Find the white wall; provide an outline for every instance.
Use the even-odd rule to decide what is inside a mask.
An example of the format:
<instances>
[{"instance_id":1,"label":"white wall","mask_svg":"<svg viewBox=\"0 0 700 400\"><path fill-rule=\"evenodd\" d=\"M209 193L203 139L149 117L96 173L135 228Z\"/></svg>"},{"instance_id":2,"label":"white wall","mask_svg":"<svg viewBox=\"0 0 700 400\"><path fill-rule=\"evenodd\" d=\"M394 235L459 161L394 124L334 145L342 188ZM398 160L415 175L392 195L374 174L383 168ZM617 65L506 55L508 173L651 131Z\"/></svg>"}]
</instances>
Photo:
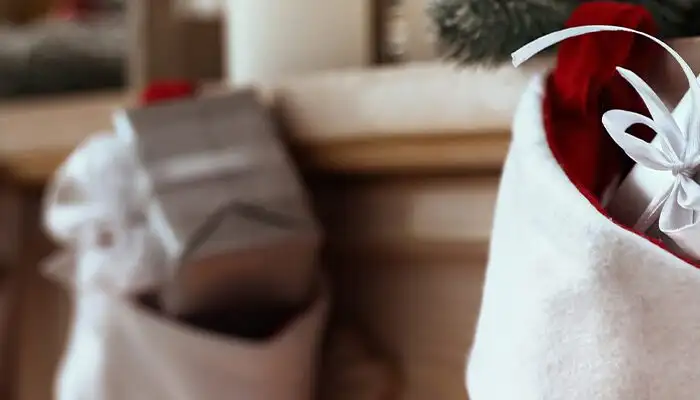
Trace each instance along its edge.
<instances>
[{"instance_id":1,"label":"white wall","mask_svg":"<svg viewBox=\"0 0 700 400\"><path fill-rule=\"evenodd\" d=\"M437 55L434 36L431 30L432 24L426 12L427 7L431 0L402 0L403 4L402 9L405 22L405 26L407 38L405 53L405 57L407 61L419 61L435 59Z\"/></svg>"},{"instance_id":2,"label":"white wall","mask_svg":"<svg viewBox=\"0 0 700 400\"><path fill-rule=\"evenodd\" d=\"M323 70L366 66L372 61L372 0L228 0L226 9L227 23L226 44L229 82L237 84L274 81L291 76Z\"/></svg>"}]
</instances>

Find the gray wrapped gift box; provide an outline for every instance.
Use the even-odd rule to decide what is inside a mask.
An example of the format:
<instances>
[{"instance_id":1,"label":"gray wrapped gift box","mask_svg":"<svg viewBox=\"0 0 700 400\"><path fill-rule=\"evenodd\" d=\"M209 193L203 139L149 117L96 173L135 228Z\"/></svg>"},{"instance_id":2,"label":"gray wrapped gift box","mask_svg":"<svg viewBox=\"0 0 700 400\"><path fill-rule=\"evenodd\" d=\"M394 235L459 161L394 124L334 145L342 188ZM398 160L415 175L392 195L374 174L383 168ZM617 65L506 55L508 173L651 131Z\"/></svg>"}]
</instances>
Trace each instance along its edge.
<instances>
[{"instance_id":1,"label":"gray wrapped gift box","mask_svg":"<svg viewBox=\"0 0 700 400\"><path fill-rule=\"evenodd\" d=\"M179 101L119 112L115 116L115 126L118 135L134 143L142 165L144 183L150 186L154 198L147 216L161 238L175 267L170 280L162 289L165 306L173 313L187 313L203 307L214 307L225 296L227 301L303 301L310 292L314 279L315 258L319 243L319 230L309 206L305 192L268 109L259 100L254 91L239 91L221 96Z\"/></svg>"}]
</instances>

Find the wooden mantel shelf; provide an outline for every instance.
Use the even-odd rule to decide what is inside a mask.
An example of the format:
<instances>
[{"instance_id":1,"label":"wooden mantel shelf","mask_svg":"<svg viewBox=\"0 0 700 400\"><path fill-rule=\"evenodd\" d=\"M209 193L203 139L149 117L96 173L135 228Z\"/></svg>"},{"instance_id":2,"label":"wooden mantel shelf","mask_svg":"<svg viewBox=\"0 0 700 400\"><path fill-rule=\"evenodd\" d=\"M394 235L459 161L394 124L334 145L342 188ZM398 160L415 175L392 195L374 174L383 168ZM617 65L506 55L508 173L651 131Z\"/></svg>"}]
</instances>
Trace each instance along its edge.
<instances>
[{"instance_id":1,"label":"wooden mantel shelf","mask_svg":"<svg viewBox=\"0 0 700 400\"><path fill-rule=\"evenodd\" d=\"M290 128L291 142L299 151L303 167L318 171L348 173L491 171L500 169L509 141L510 121L521 93L534 75L544 73L554 62L546 57L534 59L518 69L507 66L495 69L477 68L461 68L441 63L419 63L368 70L335 71L275 84L272 93L273 105ZM75 146L89 134L110 128L112 111L132 104L133 97L122 93L107 93L11 103L0 103L0 166L22 182L43 183ZM687 86L673 59L665 56L657 77L652 77L652 86L671 104L675 104ZM694 66L700 65L697 37L672 41L671 45Z\"/></svg>"},{"instance_id":2,"label":"wooden mantel shelf","mask_svg":"<svg viewBox=\"0 0 700 400\"><path fill-rule=\"evenodd\" d=\"M44 100L32 100L7 103L0 103L0 165L8 171L11 176L23 182L44 182L73 149L89 134L110 129L112 112L129 103L128 97L120 93L101 94L74 96Z\"/></svg>"},{"instance_id":3,"label":"wooden mantel shelf","mask_svg":"<svg viewBox=\"0 0 700 400\"><path fill-rule=\"evenodd\" d=\"M520 93L534 71L521 74L509 71L465 77L452 67L429 65L369 72L353 71L329 74L278 85L270 91L273 108L289 128L292 144L298 152L303 167L314 171L342 173L434 172L496 171L500 169L508 144L510 119ZM116 110L133 104L134 96L122 93L104 93L0 104L0 165L22 183L43 183L74 148L90 134L111 129L111 114ZM490 99L482 99L479 94L499 84L506 88ZM405 99L406 86L412 88L411 99Z\"/></svg>"},{"instance_id":4,"label":"wooden mantel shelf","mask_svg":"<svg viewBox=\"0 0 700 400\"><path fill-rule=\"evenodd\" d=\"M336 140L326 137L294 137L294 142L306 167L320 171L357 173L448 170L498 170L503 161L509 140L509 134L506 130L499 132L467 133L415 134L352 138L346 137ZM21 182L33 184L44 182L73 149L90 134L110 129L112 112L131 103L131 96L119 93L109 93L57 99L0 104L0 166L7 169L10 175Z\"/></svg>"}]
</instances>

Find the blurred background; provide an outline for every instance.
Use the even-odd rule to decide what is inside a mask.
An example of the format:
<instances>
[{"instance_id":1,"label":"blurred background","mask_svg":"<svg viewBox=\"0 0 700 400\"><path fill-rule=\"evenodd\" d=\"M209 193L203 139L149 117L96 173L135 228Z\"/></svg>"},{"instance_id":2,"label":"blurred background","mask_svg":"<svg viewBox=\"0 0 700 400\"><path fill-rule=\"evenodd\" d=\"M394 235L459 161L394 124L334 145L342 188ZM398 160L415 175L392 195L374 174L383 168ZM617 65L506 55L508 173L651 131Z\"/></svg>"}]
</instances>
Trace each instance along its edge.
<instances>
[{"instance_id":1,"label":"blurred background","mask_svg":"<svg viewBox=\"0 0 700 400\"><path fill-rule=\"evenodd\" d=\"M276 1L222 0L0 0L0 99L48 94L129 87L138 88L157 79L183 79L218 82L225 80L232 82L269 80L284 75L345 67L365 67L380 64L433 60L439 56L468 65L496 65L507 63L511 52L534 38L562 27L569 14L581 0L368 0L325 2L314 0ZM698 35L697 22L700 6L697 0L626 0L647 7L655 17L664 38L691 37Z\"/></svg>"},{"instance_id":2,"label":"blurred background","mask_svg":"<svg viewBox=\"0 0 700 400\"><path fill-rule=\"evenodd\" d=\"M277 29L279 22L270 10L274 2L262 1L260 6L238 6L249 9L231 16L232 0L0 0L0 99L142 86L156 79L182 79L217 81L234 75L233 70L251 68L264 71L271 64L287 64L277 68L288 73L294 70L294 60L279 50L273 41L261 42L266 35L265 29ZM326 61L317 56L306 62L316 68L364 66L402 61L433 59L436 53L426 8L430 0L364 0L323 6L328 10L319 10L314 1L284 2L277 14L288 23L279 29L279 39L287 32L309 24L300 23L300 18L329 21L327 25L344 39L334 38L335 56L328 54L329 43L317 43L316 48L323 48ZM298 51L302 47L315 47L308 43L288 43L291 50L307 58L310 51ZM300 29L299 37L320 32L321 23L316 31ZM229 21L236 21L236 28L226 28ZM261 24L260 17L270 18L269 24ZM264 28L251 27L250 21ZM336 21L336 25L331 27L330 21Z\"/></svg>"},{"instance_id":3,"label":"blurred background","mask_svg":"<svg viewBox=\"0 0 700 400\"><path fill-rule=\"evenodd\" d=\"M43 94L122 87L125 82L126 31L125 26L125 0L0 0L0 98L11 98Z\"/></svg>"}]
</instances>

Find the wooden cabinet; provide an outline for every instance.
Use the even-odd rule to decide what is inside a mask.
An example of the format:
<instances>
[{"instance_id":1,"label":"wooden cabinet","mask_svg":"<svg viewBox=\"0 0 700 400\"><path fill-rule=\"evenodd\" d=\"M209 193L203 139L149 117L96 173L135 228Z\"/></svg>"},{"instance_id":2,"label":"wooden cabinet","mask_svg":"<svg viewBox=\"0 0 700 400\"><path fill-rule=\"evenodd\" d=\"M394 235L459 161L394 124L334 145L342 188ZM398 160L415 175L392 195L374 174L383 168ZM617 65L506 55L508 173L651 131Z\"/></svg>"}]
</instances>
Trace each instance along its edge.
<instances>
[{"instance_id":1,"label":"wooden cabinet","mask_svg":"<svg viewBox=\"0 0 700 400\"><path fill-rule=\"evenodd\" d=\"M328 233L324 261L334 280L334 324L353 326L379 348L388 363L399 368L401 400L420 400L434 396L447 400L464 400L464 363L476 320L486 259L488 236L497 184L497 176L472 176L467 173L459 176L398 176L341 178L330 183L324 180L314 184L314 197ZM70 300L63 290L43 277L37 269L41 258L49 254L51 246L41 233L35 220L27 221L31 228L25 237L20 310L20 317L13 329L19 328L18 400L50 400L53 375L63 349L70 313ZM30 220L37 216L38 192L27 192L26 199Z\"/></svg>"},{"instance_id":2,"label":"wooden cabinet","mask_svg":"<svg viewBox=\"0 0 700 400\"><path fill-rule=\"evenodd\" d=\"M466 173L456 176L427 176L413 175L358 179L314 189L327 232L327 264L335 279L337 317L355 323L400 369L402 399L419 400L433 397L448 400L465 399L464 367L467 350L471 341L480 300L491 219L497 184L497 176L475 176Z\"/></svg>"}]
</instances>

